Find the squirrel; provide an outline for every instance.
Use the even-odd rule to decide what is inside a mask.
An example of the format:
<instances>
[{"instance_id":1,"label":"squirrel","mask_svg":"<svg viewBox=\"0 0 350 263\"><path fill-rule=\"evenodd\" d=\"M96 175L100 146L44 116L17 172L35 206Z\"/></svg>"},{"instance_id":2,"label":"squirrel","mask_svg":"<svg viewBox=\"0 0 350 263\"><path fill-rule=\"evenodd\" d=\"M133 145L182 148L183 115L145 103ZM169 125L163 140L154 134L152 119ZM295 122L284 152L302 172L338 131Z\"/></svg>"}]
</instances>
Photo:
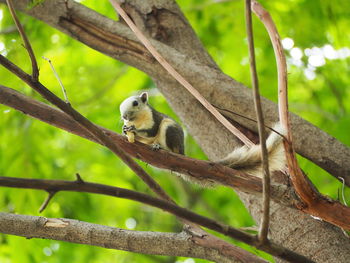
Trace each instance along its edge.
<instances>
[{"instance_id":1,"label":"squirrel","mask_svg":"<svg viewBox=\"0 0 350 263\"><path fill-rule=\"evenodd\" d=\"M148 103L148 93L144 92L138 96L132 96L124 100L120 106L120 111L124 124L122 130L130 142L138 141L152 146L153 149L157 150L161 148L180 154L184 155L184 133L182 127L172 119L166 115L159 112L152 108ZM218 163L257 177L262 177L261 152L260 145L255 145L251 147L243 146L235 149L223 159L217 162ZM285 165L285 157L283 143L283 136L284 132L278 123L274 128L277 132L272 131L266 141L269 160L269 168L271 172L283 169ZM196 182L202 185L212 185L214 182L201 179L194 179L187 176L181 175L184 179Z\"/></svg>"},{"instance_id":2,"label":"squirrel","mask_svg":"<svg viewBox=\"0 0 350 263\"><path fill-rule=\"evenodd\" d=\"M132 96L124 100L120 105L120 111L124 124L122 129L124 134L128 137L129 142L133 142L135 140L148 145L152 145L152 149L156 150L162 148L176 153L184 155L184 133L182 127L172 119L166 115L159 112L152 108L148 103L148 92L144 92L139 96Z\"/></svg>"}]
</instances>

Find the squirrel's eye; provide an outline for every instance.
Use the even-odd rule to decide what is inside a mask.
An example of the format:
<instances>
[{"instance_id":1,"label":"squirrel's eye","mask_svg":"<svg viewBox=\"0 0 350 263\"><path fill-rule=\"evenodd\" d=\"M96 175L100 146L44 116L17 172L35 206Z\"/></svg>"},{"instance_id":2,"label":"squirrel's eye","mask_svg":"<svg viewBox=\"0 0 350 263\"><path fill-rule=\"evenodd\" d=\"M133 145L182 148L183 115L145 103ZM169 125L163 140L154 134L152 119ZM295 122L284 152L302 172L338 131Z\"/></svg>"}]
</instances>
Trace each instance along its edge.
<instances>
[{"instance_id":1,"label":"squirrel's eye","mask_svg":"<svg viewBox=\"0 0 350 263\"><path fill-rule=\"evenodd\" d=\"M133 106L138 106L138 101L133 101Z\"/></svg>"}]
</instances>

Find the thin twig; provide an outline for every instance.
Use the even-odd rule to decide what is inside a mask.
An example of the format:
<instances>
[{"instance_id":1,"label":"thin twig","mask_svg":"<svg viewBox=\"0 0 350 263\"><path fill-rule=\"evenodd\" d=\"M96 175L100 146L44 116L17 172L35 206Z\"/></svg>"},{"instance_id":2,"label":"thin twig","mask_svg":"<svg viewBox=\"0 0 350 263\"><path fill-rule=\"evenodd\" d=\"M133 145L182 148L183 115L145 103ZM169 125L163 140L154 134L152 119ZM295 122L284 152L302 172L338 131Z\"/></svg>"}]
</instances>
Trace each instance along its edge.
<instances>
[{"instance_id":1,"label":"thin twig","mask_svg":"<svg viewBox=\"0 0 350 263\"><path fill-rule=\"evenodd\" d=\"M6 2L7 4L12 17L15 23L19 33L21 37L24 42L25 47L29 55L32 65L32 77L34 81L37 81L39 77L39 71L36 59L34 53L34 52L22 26L17 16L12 3L12 0L6 0Z\"/></svg>"},{"instance_id":2,"label":"thin twig","mask_svg":"<svg viewBox=\"0 0 350 263\"><path fill-rule=\"evenodd\" d=\"M342 192L341 190L343 202L347 207L347 203L345 197L345 181L343 177L339 177L339 178L342 182Z\"/></svg>"},{"instance_id":3,"label":"thin twig","mask_svg":"<svg viewBox=\"0 0 350 263\"><path fill-rule=\"evenodd\" d=\"M124 20L135 34L138 39L142 42L149 51L156 59L166 70L173 77L195 97L208 111L232 133L239 138L242 142L248 146L252 146L254 144L244 134L235 127L216 109L182 76L164 59L145 36L137 27L134 23L129 17L116 0L110 0L111 4L116 10L116 11Z\"/></svg>"},{"instance_id":4,"label":"thin twig","mask_svg":"<svg viewBox=\"0 0 350 263\"><path fill-rule=\"evenodd\" d=\"M226 109L220 107L214 104L211 104L217 109L223 111L225 111L232 114L240 117L253 122L256 123L258 122L254 119L243 115L233 111ZM273 129L267 126L265 127L271 130Z\"/></svg>"},{"instance_id":5,"label":"thin twig","mask_svg":"<svg viewBox=\"0 0 350 263\"><path fill-rule=\"evenodd\" d=\"M252 27L251 6L251 0L246 0L245 10L246 16L246 27L248 40L250 63L250 67L252 83L254 100L255 109L257 117L257 121L259 134L259 139L261 147L262 158L263 174L263 194L262 203L263 211L258 237L260 242L263 244L267 241L268 232L269 228L270 198L270 177L268 159L268 153L266 145L266 137L264 121L261 102L260 98L258 78L256 67L254 44L253 31Z\"/></svg>"},{"instance_id":6,"label":"thin twig","mask_svg":"<svg viewBox=\"0 0 350 263\"><path fill-rule=\"evenodd\" d=\"M188 221L201 225L217 232L255 247L273 255L292 262L314 262L309 259L297 253L270 241L263 245L262 246L256 237L232 227L218 222L214 220L195 213L187 209L181 207L171 202L131 190L105 185L86 182L86 181L82 184L75 181L52 180L38 179L34 179L7 177L0 177L0 186L33 189L61 191L74 191L101 194L135 201L159 208Z\"/></svg>"},{"instance_id":7,"label":"thin twig","mask_svg":"<svg viewBox=\"0 0 350 263\"><path fill-rule=\"evenodd\" d=\"M236 115L245 119L251 121L255 123L257 123L257 120L253 119L243 115L227 109L221 108L213 104L212 105L219 110L224 111L225 111L234 115ZM284 134L281 133L275 129L268 126L264 124L264 127L269 130L274 132L282 137L285 137Z\"/></svg>"},{"instance_id":8,"label":"thin twig","mask_svg":"<svg viewBox=\"0 0 350 263\"><path fill-rule=\"evenodd\" d=\"M47 197L41 206L39 210L39 213L43 212L45 208L46 208L50 201L57 192L57 191L48 190L48 195Z\"/></svg>"},{"instance_id":9,"label":"thin twig","mask_svg":"<svg viewBox=\"0 0 350 263\"><path fill-rule=\"evenodd\" d=\"M76 181L81 183L85 183L84 182L79 173L76 173Z\"/></svg>"},{"instance_id":10,"label":"thin twig","mask_svg":"<svg viewBox=\"0 0 350 263\"><path fill-rule=\"evenodd\" d=\"M43 56L42 57L43 59L47 61L49 62L47 63L49 63L52 70L60 85L65 99L65 101L68 105L70 103L68 99L66 91L62 82L51 61L51 60Z\"/></svg>"}]
</instances>

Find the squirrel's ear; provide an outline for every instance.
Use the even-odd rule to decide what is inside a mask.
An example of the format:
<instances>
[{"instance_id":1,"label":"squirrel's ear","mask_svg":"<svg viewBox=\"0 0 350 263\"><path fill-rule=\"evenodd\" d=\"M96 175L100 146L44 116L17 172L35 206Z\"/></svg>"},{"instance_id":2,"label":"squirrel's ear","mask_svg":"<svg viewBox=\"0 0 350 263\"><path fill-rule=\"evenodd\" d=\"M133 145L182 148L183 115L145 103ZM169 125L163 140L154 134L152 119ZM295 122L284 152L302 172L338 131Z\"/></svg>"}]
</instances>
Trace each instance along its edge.
<instances>
[{"instance_id":1,"label":"squirrel's ear","mask_svg":"<svg viewBox=\"0 0 350 263\"><path fill-rule=\"evenodd\" d=\"M145 103L148 101L148 93L147 92L143 92L140 96L142 102Z\"/></svg>"}]
</instances>

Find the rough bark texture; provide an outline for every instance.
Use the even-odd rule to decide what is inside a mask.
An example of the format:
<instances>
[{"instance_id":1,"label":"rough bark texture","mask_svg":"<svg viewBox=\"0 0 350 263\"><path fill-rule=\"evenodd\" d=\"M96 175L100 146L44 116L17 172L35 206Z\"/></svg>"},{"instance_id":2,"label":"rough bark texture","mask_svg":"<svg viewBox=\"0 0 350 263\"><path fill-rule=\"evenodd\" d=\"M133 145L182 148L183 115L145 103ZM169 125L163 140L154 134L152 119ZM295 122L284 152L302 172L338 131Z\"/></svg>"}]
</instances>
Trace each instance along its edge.
<instances>
[{"instance_id":1,"label":"rough bark texture","mask_svg":"<svg viewBox=\"0 0 350 263\"><path fill-rule=\"evenodd\" d=\"M81 221L69 219L59 219L34 216L19 215L7 213L0 213L0 232L29 238L42 238L72 242L81 244L85 244L107 248L130 251L139 253L159 255L166 255L203 258L219 262L242 262L226 258L219 253L218 250L199 246L194 243L190 235L183 232L178 234L174 233L147 232L145 231L133 231L88 223ZM252 255L252 261L257 259ZM255 262L264 262L260 260Z\"/></svg>"},{"instance_id":2,"label":"rough bark texture","mask_svg":"<svg viewBox=\"0 0 350 263\"><path fill-rule=\"evenodd\" d=\"M164 72L139 43L127 27L121 23L112 21L76 3L69 1L67 5L62 1L45 0L44 4L30 10L25 10L26 0L17 0L16 5L23 11L53 26L86 44L108 55L138 68L150 75L154 80L180 118L210 159L217 160L223 157L237 145L237 140L225 129L190 95ZM253 104L250 90L220 72L187 26L188 24L172 0L151 0L147 1L127 1L134 9L129 15L138 14L138 19L133 19L141 28L145 17L163 26L160 35L154 34L154 24L149 32L148 36L156 36L157 40L151 41L155 46L181 74L182 74L213 104L249 117L254 117ZM313 219L302 213L273 203L272 208L271 237L278 242L303 254L318 262L347 262L350 257L350 242L339 230L329 224L323 223ZM342 176L350 186L350 152L349 148L304 120L294 115L292 119L296 147L296 151L329 172L336 177ZM258 222L261 213L259 200L254 197L239 193L254 217ZM264 98L263 102L264 114L268 125L276 121L277 111L277 106ZM256 131L252 124L240 119L235 116L229 116L244 126ZM186 34L171 29L167 30L167 25L178 25L180 22ZM157 19L153 18L156 14L155 10L163 10ZM143 26L143 30L148 31L150 26Z\"/></svg>"}]
</instances>

